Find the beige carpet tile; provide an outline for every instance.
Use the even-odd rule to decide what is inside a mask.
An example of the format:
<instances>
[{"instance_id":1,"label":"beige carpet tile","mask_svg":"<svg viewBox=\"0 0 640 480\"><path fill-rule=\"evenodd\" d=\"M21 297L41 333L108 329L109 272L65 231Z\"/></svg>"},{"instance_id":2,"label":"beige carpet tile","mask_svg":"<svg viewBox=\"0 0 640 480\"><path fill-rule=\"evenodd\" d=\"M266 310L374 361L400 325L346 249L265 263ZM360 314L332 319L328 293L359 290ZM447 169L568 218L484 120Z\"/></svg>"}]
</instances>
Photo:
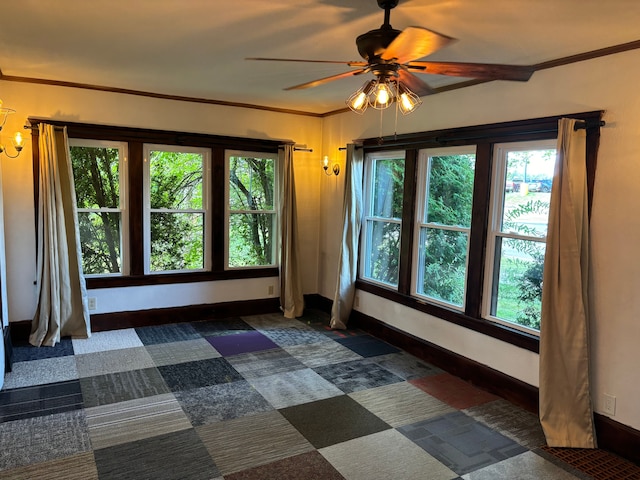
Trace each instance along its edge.
<instances>
[{"instance_id":1,"label":"beige carpet tile","mask_svg":"<svg viewBox=\"0 0 640 480\"><path fill-rule=\"evenodd\" d=\"M550 462L531 451L527 451L515 457L510 458L462 476L463 480L484 480L507 479L530 480L572 480L577 477ZM620 479L625 477L612 477Z\"/></svg>"},{"instance_id":2,"label":"beige carpet tile","mask_svg":"<svg viewBox=\"0 0 640 480\"><path fill-rule=\"evenodd\" d=\"M221 356L206 339L198 339L168 343L148 345L146 349L153 360L156 366L163 366L220 357Z\"/></svg>"},{"instance_id":3,"label":"beige carpet tile","mask_svg":"<svg viewBox=\"0 0 640 480\"><path fill-rule=\"evenodd\" d=\"M92 333L91 337L87 339L72 339L73 348L76 355L82 354L93 353L110 350L115 350L139 347L143 346L143 344L133 328L99 332Z\"/></svg>"},{"instance_id":4,"label":"beige carpet tile","mask_svg":"<svg viewBox=\"0 0 640 480\"><path fill-rule=\"evenodd\" d=\"M5 375L3 391L10 389L40 385L77 379L78 375L75 359L73 356L61 356L63 357L47 358L22 362L13 363L12 367L12 371Z\"/></svg>"},{"instance_id":5,"label":"beige carpet tile","mask_svg":"<svg viewBox=\"0 0 640 480\"><path fill-rule=\"evenodd\" d=\"M198 434L221 473L225 475L266 464L292 456L312 451L313 447L281 414L275 411L254 415L206 425L195 428Z\"/></svg>"},{"instance_id":6,"label":"beige carpet tile","mask_svg":"<svg viewBox=\"0 0 640 480\"><path fill-rule=\"evenodd\" d=\"M168 393L155 396L142 398L90 408L86 409L86 416L92 445L94 449L98 449L191 428L191 424L173 394Z\"/></svg>"},{"instance_id":7,"label":"beige carpet tile","mask_svg":"<svg viewBox=\"0 0 640 480\"><path fill-rule=\"evenodd\" d=\"M404 480L450 480L459 477L455 473L443 465L425 451L395 430L391 429L354 439L318 450L347 480L386 480L398 478Z\"/></svg>"},{"instance_id":8,"label":"beige carpet tile","mask_svg":"<svg viewBox=\"0 0 640 480\"><path fill-rule=\"evenodd\" d=\"M254 328L260 330L278 329L290 327L294 328L302 326L300 322L296 319L288 319L283 317L281 313L271 313L265 314L241 317L243 321L244 321Z\"/></svg>"},{"instance_id":9,"label":"beige carpet tile","mask_svg":"<svg viewBox=\"0 0 640 480\"><path fill-rule=\"evenodd\" d=\"M0 471L0 478L15 480L35 480L39 479L54 480L98 480L98 474L95 463L93 452L87 452L46 462L33 464L6 471Z\"/></svg>"},{"instance_id":10,"label":"beige carpet tile","mask_svg":"<svg viewBox=\"0 0 640 480\"><path fill-rule=\"evenodd\" d=\"M87 354L76 355L76 360L78 372L80 378L117 373L135 369L139 370L156 366L151 357L144 346L139 347L115 350L111 350Z\"/></svg>"},{"instance_id":11,"label":"beige carpet tile","mask_svg":"<svg viewBox=\"0 0 640 480\"><path fill-rule=\"evenodd\" d=\"M299 345L285 346L284 349L291 355L307 366L312 368L331 364L340 363L346 361L362 359L360 355L334 341L318 343L304 345Z\"/></svg>"},{"instance_id":12,"label":"beige carpet tile","mask_svg":"<svg viewBox=\"0 0 640 480\"><path fill-rule=\"evenodd\" d=\"M440 415L455 411L453 408L406 382L403 382L351 393L349 396L393 427L403 426Z\"/></svg>"}]
</instances>

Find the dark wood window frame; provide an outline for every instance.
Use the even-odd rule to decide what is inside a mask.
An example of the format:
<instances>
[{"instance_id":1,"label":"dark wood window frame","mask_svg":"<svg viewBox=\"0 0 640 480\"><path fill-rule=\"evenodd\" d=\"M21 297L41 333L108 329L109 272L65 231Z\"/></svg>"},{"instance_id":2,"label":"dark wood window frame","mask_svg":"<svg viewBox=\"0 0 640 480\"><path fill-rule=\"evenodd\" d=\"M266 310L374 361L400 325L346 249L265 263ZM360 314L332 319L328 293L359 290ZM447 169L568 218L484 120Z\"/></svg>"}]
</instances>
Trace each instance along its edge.
<instances>
[{"instance_id":1,"label":"dark wood window frame","mask_svg":"<svg viewBox=\"0 0 640 480\"><path fill-rule=\"evenodd\" d=\"M37 217L39 174L38 124L45 123L67 128L68 137L75 139L103 140L123 142L128 145L128 200L129 238L123 240L129 242L130 256L130 271L128 275L86 277L87 288L103 288L198 282L220 280L279 276L278 267L225 270L224 262L226 245L225 234L225 150L235 150L253 152L276 153L282 142L277 141L147 129L78 123L36 118L28 118L32 131L34 190L34 203ZM211 180L212 249L211 253L212 263L210 271L150 274L144 274L143 215L143 144L175 145L207 148L211 149Z\"/></svg>"},{"instance_id":2,"label":"dark wood window frame","mask_svg":"<svg viewBox=\"0 0 640 480\"><path fill-rule=\"evenodd\" d=\"M603 111L586 112L518 121L408 134L391 137L361 140L365 154L390 150L405 150L405 173L399 279L397 288L387 287L359 278L356 283L357 288L403 305L537 353L539 349L539 336L484 319L481 313L487 236L490 210L490 200L494 145L501 143L534 141L558 138L558 120L565 117L578 119L586 129L587 139L587 153L586 157L589 211L592 201L601 123ZM422 149L465 145L476 145L476 168L474 184L471 231L470 236L465 311L461 312L411 296L412 259L417 188L417 167L418 151Z\"/></svg>"}]
</instances>

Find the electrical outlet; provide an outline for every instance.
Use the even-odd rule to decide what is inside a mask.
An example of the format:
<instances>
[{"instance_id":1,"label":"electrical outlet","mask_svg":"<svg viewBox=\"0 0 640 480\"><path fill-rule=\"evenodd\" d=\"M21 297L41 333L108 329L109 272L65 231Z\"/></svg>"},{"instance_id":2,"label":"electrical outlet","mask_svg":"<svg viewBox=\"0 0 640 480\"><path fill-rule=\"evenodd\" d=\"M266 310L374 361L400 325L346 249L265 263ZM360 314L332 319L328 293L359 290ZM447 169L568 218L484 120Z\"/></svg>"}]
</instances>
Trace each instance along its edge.
<instances>
[{"instance_id":1,"label":"electrical outlet","mask_svg":"<svg viewBox=\"0 0 640 480\"><path fill-rule=\"evenodd\" d=\"M274 287L273 285L269 285L268 288L268 295L274 295Z\"/></svg>"},{"instance_id":2,"label":"electrical outlet","mask_svg":"<svg viewBox=\"0 0 640 480\"><path fill-rule=\"evenodd\" d=\"M95 297L89 297L88 300L88 309L91 310L96 310L97 308L97 298Z\"/></svg>"},{"instance_id":3,"label":"electrical outlet","mask_svg":"<svg viewBox=\"0 0 640 480\"><path fill-rule=\"evenodd\" d=\"M616 397L612 395L608 394L604 393L606 394L603 394L603 408L604 412L603 413L613 416L615 415L616 405Z\"/></svg>"}]
</instances>

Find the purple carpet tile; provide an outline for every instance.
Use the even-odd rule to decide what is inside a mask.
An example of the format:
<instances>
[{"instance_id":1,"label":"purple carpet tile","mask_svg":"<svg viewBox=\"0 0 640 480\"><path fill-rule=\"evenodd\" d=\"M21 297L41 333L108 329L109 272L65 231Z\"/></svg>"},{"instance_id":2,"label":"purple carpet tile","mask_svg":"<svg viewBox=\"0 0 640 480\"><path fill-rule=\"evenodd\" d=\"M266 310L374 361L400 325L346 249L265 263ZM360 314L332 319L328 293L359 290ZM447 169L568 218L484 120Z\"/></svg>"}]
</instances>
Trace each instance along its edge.
<instances>
[{"instance_id":1,"label":"purple carpet tile","mask_svg":"<svg viewBox=\"0 0 640 480\"><path fill-rule=\"evenodd\" d=\"M210 344L223 356L229 356L252 352L274 349L280 347L264 335L257 331L247 331L249 332L223 336L219 336L205 337Z\"/></svg>"}]
</instances>

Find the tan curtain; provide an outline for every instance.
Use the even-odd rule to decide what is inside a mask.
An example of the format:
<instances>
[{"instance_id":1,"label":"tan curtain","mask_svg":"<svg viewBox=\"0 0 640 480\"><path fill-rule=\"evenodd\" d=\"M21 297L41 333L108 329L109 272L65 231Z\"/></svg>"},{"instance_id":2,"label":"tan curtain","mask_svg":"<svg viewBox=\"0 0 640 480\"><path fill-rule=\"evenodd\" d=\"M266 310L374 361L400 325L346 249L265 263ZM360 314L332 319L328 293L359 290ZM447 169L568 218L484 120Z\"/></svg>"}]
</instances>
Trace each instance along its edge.
<instances>
[{"instance_id":1,"label":"tan curtain","mask_svg":"<svg viewBox=\"0 0 640 480\"><path fill-rule=\"evenodd\" d=\"M364 157L362 148L356 148L356 144L348 144L347 150L343 215L343 230L338 269L338 276L331 314L330 327L338 329L345 329L353 306L357 273L359 239L361 227L363 175L363 169Z\"/></svg>"},{"instance_id":2,"label":"tan curtain","mask_svg":"<svg viewBox=\"0 0 640 480\"><path fill-rule=\"evenodd\" d=\"M294 318L303 315L304 302L299 265L300 260L296 205L293 157L294 146L288 143L280 152L278 165L280 174L278 183L280 190L280 237L281 241L280 262L280 302L281 308L286 318Z\"/></svg>"},{"instance_id":3,"label":"tan curtain","mask_svg":"<svg viewBox=\"0 0 640 480\"><path fill-rule=\"evenodd\" d=\"M574 131L575 119L560 119L559 127L556 170L552 190L548 233L543 276L542 311L540 338L540 419L549 447L596 448L590 388L589 359L589 323L587 294L589 237L586 169L586 133L584 129Z\"/></svg>"},{"instance_id":4,"label":"tan curtain","mask_svg":"<svg viewBox=\"0 0 640 480\"><path fill-rule=\"evenodd\" d=\"M37 280L37 308L32 324L30 343L35 346L54 346L63 335L86 339L90 336L90 324L86 288L82 270L74 184L66 129L55 128L47 124L39 124L39 186L38 219Z\"/></svg>"}]
</instances>

